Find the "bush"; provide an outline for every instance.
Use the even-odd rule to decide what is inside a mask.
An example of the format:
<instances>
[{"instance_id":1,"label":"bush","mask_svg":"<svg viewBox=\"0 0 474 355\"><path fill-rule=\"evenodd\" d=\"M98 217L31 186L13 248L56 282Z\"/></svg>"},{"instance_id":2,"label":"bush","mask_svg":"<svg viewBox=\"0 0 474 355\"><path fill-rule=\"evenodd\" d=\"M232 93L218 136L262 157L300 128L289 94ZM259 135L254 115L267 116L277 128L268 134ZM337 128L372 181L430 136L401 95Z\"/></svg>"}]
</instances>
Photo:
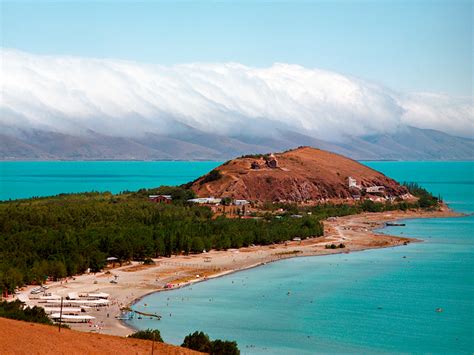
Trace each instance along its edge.
<instances>
[{"instance_id":1,"label":"bush","mask_svg":"<svg viewBox=\"0 0 474 355\"><path fill-rule=\"evenodd\" d=\"M206 353L213 355L239 355L240 353L236 341L225 341L218 339L211 341L208 335L202 332L197 331L192 334L190 334L185 337L181 346L194 350Z\"/></svg>"},{"instance_id":2,"label":"bush","mask_svg":"<svg viewBox=\"0 0 474 355\"><path fill-rule=\"evenodd\" d=\"M431 208L437 206L441 199L434 196L432 194L417 183L413 182L404 182L403 184L413 196L420 198L418 202L420 208Z\"/></svg>"},{"instance_id":3,"label":"bush","mask_svg":"<svg viewBox=\"0 0 474 355\"><path fill-rule=\"evenodd\" d=\"M160 331L156 329L148 329L144 330L138 331L128 336L130 338L134 338L141 339L158 341L159 342L163 342L163 340L161 336Z\"/></svg>"},{"instance_id":4,"label":"bush","mask_svg":"<svg viewBox=\"0 0 474 355\"><path fill-rule=\"evenodd\" d=\"M362 204L361 205L362 210L366 212L382 212L384 209L384 205L381 203L377 203L373 201L369 200L364 200Z\"/></svg>"},{"instance_id":5,"label":"bush","mask_svg":"<svg viewBox=\"0 0 474 355\"><path fill-rule=\"evenodd\" d=\"M43 308L35 306L31 308L29 307L24 308L25 304L18 300L10 302L4 301L0 302L0 317L31 322L51 325L53 324L45 312Z\"/></svg>"},{"instance_id":6,"label":"bush","mask_svg":"<svg viewBox=\"0 0 474 355\"><path fill-rule=\"evenodd\" d=\"M143 260L143 264L146 265L153 265L156 263L152 260L154 259L149 258L146 258Z\"/></svg>"},{"instance_id":7,"label":"bush","mask_svg":"<svg viewBox=\"0 0 474 355\"><path fill-rule=\"evenodd\" d=\"M249 154L240 156L238 159L249 159L247 158L255 159L259 159L263 158L264 159L269 159L267 158L271 155L268 153L264 154Z\"/></svg>"},{"instance_id":8,"label":"bush","mask_svg":"<svg viewBox=\"0 0 474 355\"><path fill-rule=\"evenodd\" d=\"M160 186L160 187L148 189L141 189L134 193L132 193L132 196L142 198L146 198L150 195L171 195L172 200L173 204L186 202L186 201L195 197L195 193L187 187L183 186Z\"/></svg>"},{"instance_id":9,"label":"bush","mask_svg":"<svg viewBox=\"0 0 474 355\"><path fill-rule=\"evenodd\" d=\"M207 334L197 331L191 334L190 334L185 337L181 346L184 347L194 350L206 353L210 353L211 349L211 342Z\"/></svg>"},{"instance_id":10,"label":"bush","mask_svg":"<svg viewBox=\"0 0 474 355\"><path fill-rule=\"evenodd\" d=\"M219 170L214 169L209 173L200 181L200 185L202 185L206 183L218 180L223 176Z\"/></svg>"},{"instance_id":11,"label":"bush","mask_svg":"<svg viewBox=\"0 0 474 355\"><path fill-rule=\"evenodd\" d=\"M231 205L232 201L233 200L229 197L225 197L221 199L221 204L227 206Z\"/></svg>"},{"instance_id":12,"label":"bush","mask_svg":"<svg viewBox=\"0 0 474 355\"><path fill-rule=\"evenodd\" d=\"M234 341L224 341L217 339L218 340L214 340L211 344L211 350L210 354L213 355L239 355L240 353L236 342Z\"/></svg>"},{"instance_id":13,"label":"bush","mask_svg":"<svg viewBox=\"0 0 474 355\"><path fill-rule=\"evenodd\" d=\"M341 243L338 245L337 245L333 243L331 244L326 244L325 247L327 249L332 249L345 248L345 244Z\"/></svg>"}]
</instances>

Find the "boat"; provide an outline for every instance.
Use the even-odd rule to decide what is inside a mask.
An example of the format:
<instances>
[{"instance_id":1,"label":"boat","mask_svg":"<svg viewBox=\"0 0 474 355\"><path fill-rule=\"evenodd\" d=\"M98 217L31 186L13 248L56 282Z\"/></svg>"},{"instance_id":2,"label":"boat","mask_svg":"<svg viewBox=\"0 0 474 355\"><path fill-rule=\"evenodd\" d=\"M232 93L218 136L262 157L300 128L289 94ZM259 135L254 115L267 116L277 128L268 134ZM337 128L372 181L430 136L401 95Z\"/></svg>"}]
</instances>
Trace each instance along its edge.
<instances>
[{"instance_id":1,"label":"boat","mask_svg":"<svg viewBox=\"0 0 474 355\"><path fill-rule=\"evenodd\" d=\"M384 224L387 226L406 226L406 224L404 223L398 223L388 222Z\"/></svg>"}]
</instances>

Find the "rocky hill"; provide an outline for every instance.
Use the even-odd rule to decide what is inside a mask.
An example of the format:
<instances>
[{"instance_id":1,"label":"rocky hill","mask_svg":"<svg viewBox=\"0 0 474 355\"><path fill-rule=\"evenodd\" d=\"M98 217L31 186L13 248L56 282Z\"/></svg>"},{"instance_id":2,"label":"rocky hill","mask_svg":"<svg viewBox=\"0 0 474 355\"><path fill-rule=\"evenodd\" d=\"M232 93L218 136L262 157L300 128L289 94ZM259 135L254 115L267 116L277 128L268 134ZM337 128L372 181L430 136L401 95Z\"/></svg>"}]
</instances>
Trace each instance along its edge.
<instances>
[{"instance_id":1,"label":"rocky hill","mask_svg":"<svg viewBox=\"0 0 474 355\"><path fill-rule=\"evenodd\" d=\"M194 181L191 186L198 196L229 197L235 199L244 199L257 202L274 201L305 202L327 200L357 199L361 196L386 197L407 196L407 189L381 173L346 157L326 151L308 147L300 148L277 154L246 156L232 160L220 166L208 174Z\"/></svg>"}]
</instances>

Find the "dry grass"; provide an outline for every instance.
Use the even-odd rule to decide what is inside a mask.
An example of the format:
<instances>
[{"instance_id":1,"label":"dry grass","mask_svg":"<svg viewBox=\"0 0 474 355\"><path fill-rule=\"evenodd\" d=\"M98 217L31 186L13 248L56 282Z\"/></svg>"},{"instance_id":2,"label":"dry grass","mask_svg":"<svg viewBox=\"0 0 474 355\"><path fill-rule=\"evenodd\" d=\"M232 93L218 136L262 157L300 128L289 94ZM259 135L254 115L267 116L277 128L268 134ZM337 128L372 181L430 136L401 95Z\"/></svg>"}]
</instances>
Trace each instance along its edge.
<instances>
[{"instance_id":1,"label":"dry grass","mask_svg":"<svg viewBox=\"0 0 474 355\"><path fill-rule=\"evenodd\" d=\"M119 337L107 335L87 333L64 329L59 333L56 327L24 322L2 318L0 318L0 354L7 354L119 354L151 354L152 341ZM200 354L191 350L163 343L155 343L154 354L172 355L191 354Z\"/></svg>"}]
</instances>

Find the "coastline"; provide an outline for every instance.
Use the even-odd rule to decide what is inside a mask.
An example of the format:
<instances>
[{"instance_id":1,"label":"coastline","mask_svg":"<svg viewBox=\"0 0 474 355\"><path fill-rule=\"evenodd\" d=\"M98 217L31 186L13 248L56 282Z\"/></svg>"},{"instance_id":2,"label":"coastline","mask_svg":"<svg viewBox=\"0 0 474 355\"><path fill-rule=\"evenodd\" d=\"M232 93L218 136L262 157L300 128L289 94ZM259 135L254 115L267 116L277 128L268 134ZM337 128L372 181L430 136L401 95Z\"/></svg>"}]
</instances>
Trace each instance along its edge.
<instances>
[{"instance_id":1,"label":"coastline","mask_svg":"<svg viewBox=\"0 0 474 355\"><path fill-rule=\"evenodd\" d=\"M437 218L463 216L444 206L438 211L395 211L376 213L365 213L335 218L324 221L325 236L271 245L247 247L222 251L213 250L203 254L183 255L154 259L156 265L143 265L136 262L95 274L84 274L61 282L49 283L49 291L64 296L69 292L105 292L110 294L111 305L102 309L92 310L90 314L96 318L92 324L73 324L70 328L82 331L122 336L132 333L135 329L118 318L123 311L151 293L165 291L188 286L200 282L257 267L272 262L295 257L327 255L399 246L413 242L421 242L421 240L407 237L398 237L375 232L389 222L417 218ZM325 245L344 243L347 247L340 249L326 249ZM28 287L20 293L28 294L32 287ZM114 277L118 280L117 284L109 283ZM172 284L171 289L164 286Z\"/></svg>"}]
</instances>

